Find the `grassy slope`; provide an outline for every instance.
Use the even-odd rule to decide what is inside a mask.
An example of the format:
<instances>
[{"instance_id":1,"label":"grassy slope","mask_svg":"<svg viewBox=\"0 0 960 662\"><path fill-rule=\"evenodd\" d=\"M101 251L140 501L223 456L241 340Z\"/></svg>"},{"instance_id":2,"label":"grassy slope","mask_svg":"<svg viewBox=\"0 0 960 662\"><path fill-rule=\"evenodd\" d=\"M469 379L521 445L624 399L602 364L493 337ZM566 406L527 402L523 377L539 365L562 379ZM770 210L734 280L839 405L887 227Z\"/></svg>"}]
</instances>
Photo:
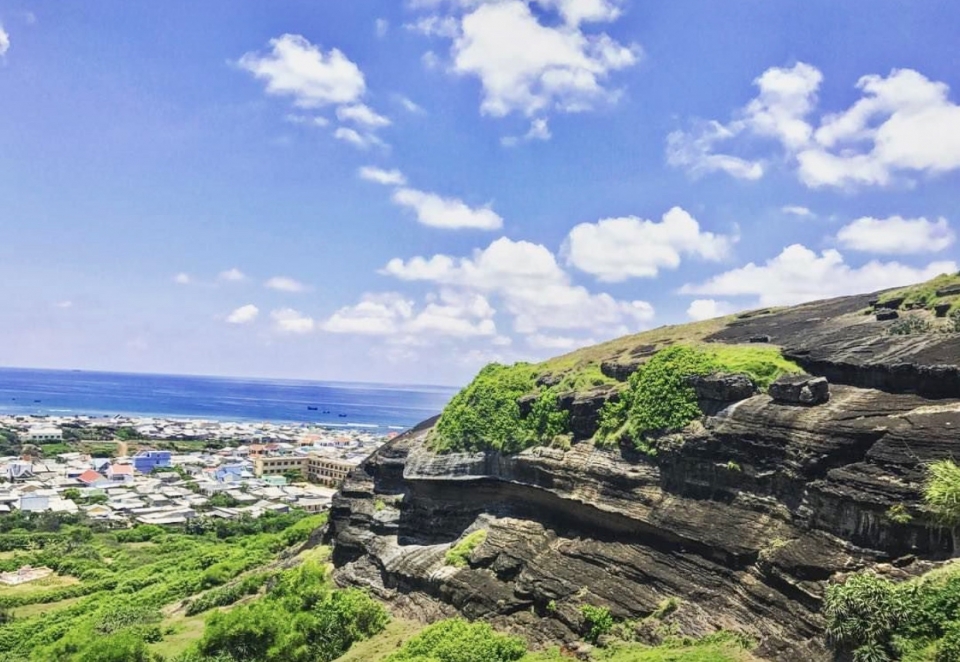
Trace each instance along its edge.
<instances>
[{"instance_id":1,"label":"grassy slope","mask_svg":"<svg viewBox=\"0 0 960 662\"><path fill-rule=\"evenodd\" d=\"M367 640L357 643L345 654L334 662L377 662L398 649L402 644L422 630L425 626L420 623L394 617L382 633Z\"/></svg>"}]
</instances>

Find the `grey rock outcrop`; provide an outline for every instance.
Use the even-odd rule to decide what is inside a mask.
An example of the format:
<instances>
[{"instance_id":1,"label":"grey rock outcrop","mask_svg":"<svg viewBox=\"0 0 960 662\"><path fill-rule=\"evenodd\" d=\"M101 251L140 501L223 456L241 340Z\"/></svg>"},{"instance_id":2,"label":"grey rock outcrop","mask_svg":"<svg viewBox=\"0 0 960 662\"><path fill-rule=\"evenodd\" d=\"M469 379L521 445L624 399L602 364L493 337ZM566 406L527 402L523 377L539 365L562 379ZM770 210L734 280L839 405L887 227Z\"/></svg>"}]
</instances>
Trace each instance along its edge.
<instances>
[{"instance_id":1,"label":"grey rock outcrop","mask_svg":"<svg viewBox=\"0 0 960 662\"><path fill-rule=\"evenodd\" d=\"M775 402L785 404L792 404L810 406L822 404L830 401L829 382L824 377L813 377L806 375L787 375L781 377L771 384L768 392Z\"/></svg>"}]
</instances>

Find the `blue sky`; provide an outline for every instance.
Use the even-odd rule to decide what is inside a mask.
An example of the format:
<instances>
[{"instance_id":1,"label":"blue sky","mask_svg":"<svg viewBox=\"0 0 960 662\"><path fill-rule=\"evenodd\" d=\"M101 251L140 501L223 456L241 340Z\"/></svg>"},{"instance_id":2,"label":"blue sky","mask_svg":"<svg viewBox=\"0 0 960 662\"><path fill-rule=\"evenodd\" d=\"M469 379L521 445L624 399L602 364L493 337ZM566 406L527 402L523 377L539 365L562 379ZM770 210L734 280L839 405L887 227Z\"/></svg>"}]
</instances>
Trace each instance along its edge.
<instances>
[{"instance_id":1,"label":"blue sky","mask_svg":"<svg viewBox=\"0 0 960 662\"><path fill-rule=\"evenodd\" d=\"M453 0L262 2L5 2L0 7L0 288L0 365L223 375L459 384L490 360L538 359L629 332L751 308L889 287L959 268L955 232L960 174L960 9L954 2L827 1Z\"/></svg>"}]
</instances>

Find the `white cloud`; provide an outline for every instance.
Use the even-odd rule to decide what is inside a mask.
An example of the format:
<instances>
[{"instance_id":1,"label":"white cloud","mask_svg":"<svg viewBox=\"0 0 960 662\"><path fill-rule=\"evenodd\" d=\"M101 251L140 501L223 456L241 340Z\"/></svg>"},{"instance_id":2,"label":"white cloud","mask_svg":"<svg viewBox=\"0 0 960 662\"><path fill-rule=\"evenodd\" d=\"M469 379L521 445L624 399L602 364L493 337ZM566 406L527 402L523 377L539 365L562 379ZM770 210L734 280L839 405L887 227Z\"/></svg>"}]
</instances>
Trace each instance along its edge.
<instances>
[{"instance_id":1,"label":"white cloud","mask_svg":"<svg viewBox=\"0 0 960 662\"><path fill-rule=\"evenodd\" d=\"M626 333L641 327L653 318L654 312L650 304L643 301L619 301L605 293L594 294L581 286L573 285L550 251L542 245L502 238L493 241L486 249L475 251L472 257L461 259L439 254L429 258L415 257L410 260L392 259L381 272L407 281L425 281L495 294L500 297L507 312L514 316L514 328L518 333L529 334L542 329L588 329L599 335Z\"/></svg>"},{"instance_id":2,"label":"white cloud","mask_svg":"<svg viewBox=\"0 0 960 662\"><path fill-rule=\"evenodd\" d=\"M9 50L11 42L10 41L9 35L4 28L2 24L0 24L0 57L4 56L7 52Z\"/></svg>"},{"instance_id":3,"label":"white cloud","mask_svg":"<svg viewBox=\"0 0 960 662\"><path fill-rule=\"evenodd\" d=\"M710 299L697 299L692 301L687 310L687 316L696 321L706 320L727 315L733 311L733 307L727 302Z\"/></svg>"},{"instance_id":4,"label":"white cloud","mask_svg":"<svg viewBox=\"0 0 960 662\"><path fill-rule=\"evenodd\" d=\"M451 337L455 338L496 337L496 327L493 318L495 311L484 296L474 293L443 290L440 294L429 297L427 304L417 312L414 302L395 292L365 294L357 305L342 307L319 326L327 332L363 335L390 336L392 341L399 344L427 344L427 337Z\"/></svg>"},{"instance_id":5,"label":"white cloud","mask_svg":"<svg viewBox=\"0 0 960 662\"><path fill-rule=\"evenodd\" d=\"M915 268L895 262L871 261L859 267L852 267L845 262L841 253L832 249L823 251L820 255L800 244L795 244L785 248L780 254L761 265L750 263L742 267L717 275L702 283L684 285L679 292L683 294L726 296L756 296L760 305L788 305L841 295L870 292L927 280L939 274L957 271L957 264L952 261L934 262L923 268Z\"/></svg>"},{"instance_id":6,"label":"white cloud","mask_svg":"<svg viewBox=\"0 0 960 662\"><path fill-rule=\"evenodd\" d=\"M192 280L189 274L181 272L175 275L173 279L175 283L182 285L191 284Z\"/></svg>"},{"instance_id":7,"label":"white cloud","mask_svg":"<svg viewBox=\"0 0 960 662\"><path fill-rule=\"evenodd\" d=\"M531 121L530 129L522 136L508 136L501 139L501 144L508 147L516 146L522 142L539 141L547 141L551 139L552 135L550 131L547 118L536 118Z\"/></svg>"},{"instance_id":8,"label":"white cloud","mask_svg":"<svg viewBox=\"0 0 960 662\"><path fill-rule=\"evenodd\" d=\"M758 160L751 160L728 154L713 153L714 145L736 135L730 129L716 122L703 122L697 130L691 132L673 131L667 137L666 157L668 165L685 168L690 175L697 176L717 172L724 172L738 179L751 180L761 179L765 171L763 163Z\"/></svg>"},{"instance_id":9,"label":"white cloud","mask_svg":"<svg viewBox=\"0 0 960 662\"><path fill-rule=\"evenodd\" d=\"M391 121L387 118L377 113L365 104L358 103L350 105L340 106L336 112L338 119L343 122L350 122L367 128L374 129L390 125Z\"/></svg>"},{"instance_id":10,"label":"white cloud","mask_svg":"<svg viewBox=\"0 0 960 662\"><path fill-rule=\"evenodd\" d=\"M577 26L583 22L610 22L616 20L621 14L620 0L536 0L537 4L544 7L558 10L565 21L568 25Z\"/></svg>"},{"instance_id":11,"label":"white cloud","mask_svg":"<svg viewBox=\"0 0 960 662\"><path fill-rule=\"evenodd\" d=\"M325 127L329 125L329 120L322 116L314 116L290 113L284 116L285 120L291 123L308 125L321 127Z\"/></svg>"},{"instance_id":12,"label":"white cloud","mask_svg":"<svg viewBox=\"0 0 960 662\"><path fill-rule=\"evenodd\" d=\"M854 250L882 254L914 254L943 251L954 243L955 235L944 217L932 222L924 217L908 219L898 216L893 216L885 219L866 217L858 218L838 231L837 240L840 246Z\"/></svg>"},{"instance_id":13,"label":"white cloud","mask_svg":"<svg viewBox=\"0 0 960 662\"><path fill-rule=\"evenodd\" d=\"M294 334L304 334L312 332L316 326L315 321L310 317L304 315L295 309L287 308L283 308L272 311L270 315L275 324L275 328L280 332Z\"/></svg>"},{"instance_id":14,"label":"white cloud","mask_svg":"<svg viewBox=\"0 0 960 662\"><path fill-rule=\"evenodd\" d=\"M450 16L429 15L429 16L420 17L416 22L404 24L404 27L408 30L413 31L428 36L436 36L440 37L453 38L458 36L460 32L459 23L454 17Z\"/></svg>"},{"instance_id":15,"label":"white cloud","mask_svg":"<svg viewBox=\"0 0 960 662\"><path fill-rule=\"evenodd\" d=\"M397 169L386 170L372 166L365 166L358 169L358 174L362 179L389 186L402 186L406 184L406 179L402 173Z\"/></svg>"},{"instance_id":16,"label":"white cloud","mask_svg":"<svg viewBox=\"0 0 960 662\"><path fill-rule=\"evenodd\" d=\"M270 53L263 55L253 52L245 53L238 62L241 67L266 83L267 94L293 97L295 105L305 108L312 108L335 104L348 104L356 102L365 92L364 76L359 67L336 48L326 52L300 35L286 34L270 40Z\"/></svg>"},{"instance_id":17,"label":"white cloud","mask_svg":"<svg viewBox=\"0 0 960 662\"><path fill-rule=\"evenodd\" d=\"M428 70L434 70L440 67L440 58L432 51L425 51L421 57L421 61L424 67Z\"/></svg>"},{"instance_id":18,"label":"white cloud","mask_svg":"<svg viewBox=\"0 0 960 662\"><path fill-rule=\"evenodd\" d=\"M265 281L264 286L270 289L284 292L295 293L301 293L308 289L306 285L292 278L281 276L275 276Z\"/></svg>"},{"instance_id":19,"label":"white cloud","mask_svg":"<svg viewBox=\"0 0 960 662\"><path fill-rule=\"evenodd\" d=\"M737 238L702 231L698 222L682 208L674 207L664 214L660 222L630 217L605 219L594 223L583 223L576 226L569 232L564 249L568 264L593 275L602 281L617 282L633 277L656 277L661 269L676 269L680 264L682 255L694 256L711 261L718 261L726 257Z\"/></svg>"},{"instance_id":20,"label":"white cloud","mask_svg":"<svg viewBox=\"0 0 960 662\"><path fill-rule=\"evenodd\" d=\"M361 149L365 150L375 145L380 146L385 146L385 143L375 135L368 133L362 134L355 130L347 127L338 127L334 132L334 137L338 139L351 144Z\"/></svg>"},{"instance_id":21,"label":"white cloud","mask_svg":"<svg viewBox=\"0 0 960 662\"><path fill-rule=\"evenodd\" d=\"M54 304L56 307L62 309L68 309L73 307L73 302L69 300L63 300L65 301L60 301Z\"/></svg>"},{"instance_id":22,"label":"white cloud","mask_svg":"<svg viewBox=\"0 0 960 662\"><path fill-rule=\"evenodd\" d=\"M787 205L780 208L783 213L784 213L800 217L811 218L816 216L816 214L806 207L797 205Z\"/></svg>"},{"instance_id":23,"label":"white cloud","mask_svg":"<svg viewBox=\"0 0 960 662\"><path fill-rule=\"evenodd\" d=\"M398 332L398 323L413 316L414 303L399 293L382 293L380 294L365 294L358 304L341 308L328 319L320 324L321 329L328 332L367 335L390 335Z\"/></svg>"},{"instance_id":24,"label":"white cloud","mask_svg":"<svg viewBox=\"0 0 960 662\"><path fill-rule=\"evenodd\" d=\"M375 22L375 33L379 38L383 38L387 33L389 29L389 23L386 19L378 18Z\"/></svg>"},{"instance_id":25,"label":"white cloud","mask_svg":"<svg viewBox=\"0 0 960 662\"><path fill-rule=\"evenodd\" d=\"M898 171L913 171L934 174L960 168L960 107L948 100L949 87L945 83L931 81L913 69L893 70L887 78L876 75L863 76L856 85L865 95L846 111L825 117L815 135L816 143L797 155L800 177L809 187L889 184Z\"/></svg>"},{"instance_id":26,"label":"white cloud","mask_svg":"<svg viewBox=\"0 0 960 662\"><path fill-rule=\"evenodd\" d=\"M676 131L667 136L667 160L670 165L684 168L694 176L714 172L724 172L738 179L757 180L763 176L766 169L762 160L745 158L737 155L715 152L716 146L744 134L776 139L792 149L802 147L810 138L813 129L804 119L813 109L822 75L816 68L804 63L799 63L789 69L774 67L769 69L753 82L759 89L759 95L737 113L737 117L726 125L713 121L702 122L692 132Z\"/></svg>"},{"instance_id":27,"label":"white cloud","mask_svg":"<svg viewBox=\"0 0 960 662\"><path fill-rule=\"evenodd\" d=\"M595 344L596 340L569 337L565 336L556 336L540 334L533 334L526 337L526 343L531 347L538 349L545 349L555 351L571 351L583 347Z\"/></svg>"},{"instance_id":28,"label":"white cloud","mask_svg":"<svg viewBox=\"0 0 960 662\"><path fill-rule=\"evenodd\" d=\"M414 211L420 223L428 226L449 229L472 229L493 230L501 228L504 220L488 206L472 208L457 198L445 198L438 195L409 188L400 188L393 193L392 199L395 204L408 208Z\"/></svg>"},{"instance_id":29,"label":"white cloud","mask_svg":"<svg viewBox=\"0 0 960 662\"><path fill-rule=\"evenodd\" d=\"M247 324L252 322L259 316L259 310L254 304L247 304L232 311L226 318L226 322L233 324Z\"/></svg>"},{"instance_id":30,"label":"white cloud","mask_svg":"<svg viewBox=\"0 0 960 662\"><path fill-rule=\"evenodd\" d=\"M423 108L407 97L403 95L398 94L393 97L396 102L408 112L414 114L421 114L425 112Z\"/></svg>"},{"instance_id":31,"label":"white cloud","mask_svg":"<svg viewBox=\"0 0 960 662\"><path fill-rule=\"evenodd\" d=\"M585 5L613 6L610 2L586 3L581 0L548 1L541 4L557 8L567 21L562 25L555 26L542 24L524 0L505 0L498 2L481 4L462 17L451 51L453 72L478 77L483 88L482 113L497 116L518 112L530 116L547 111L578 112L615 99L618 93L606 86L610 73L636 64L640 48L624 46L604 33L587 35L579 27L579 22L587 19L600 20L596 9ZM437 64L434 55L426 64ZM616 16L608 12L608 21Z\"/></svg>"},{"instance_id":32,"label":"white cloud","mask_svg":"<svg viewBox=\"0 0 960 662\"><path fill-rule=\"evenodd\" d=\"M231 268L231 269L220 272L217 279L222 282L239 282L244 281L246 277L243 272L236 268Z\"/></svg>"},{"instance_id":33,"label":"white cloud","mask_svg":"<svg viewBox=\"0 0 960 662\"><path fill-rule=\"evenodd\" d=\"M934 174L960 169L960 106L948 100L949 86L931 80L911 69L893 70L888 76L866 75L856 83L863 97L843 112L822 115L817 124L808 118L817 103L817 92L823 77L820 71L809 64L799 63L789 69L772 67L754 81L760 93L726 124L708 120L692 131L674 131L667 138L667 162L695 174L720 171L742 179L760 179L771 156L764 158L752 158L717 150L721 145L742 149L750 146L751 140L766 139L778 142L784 153L775 157L796 167L800 180L809 187L844 187L892 184L900 173Z\"/></svg>"}]
</instances>

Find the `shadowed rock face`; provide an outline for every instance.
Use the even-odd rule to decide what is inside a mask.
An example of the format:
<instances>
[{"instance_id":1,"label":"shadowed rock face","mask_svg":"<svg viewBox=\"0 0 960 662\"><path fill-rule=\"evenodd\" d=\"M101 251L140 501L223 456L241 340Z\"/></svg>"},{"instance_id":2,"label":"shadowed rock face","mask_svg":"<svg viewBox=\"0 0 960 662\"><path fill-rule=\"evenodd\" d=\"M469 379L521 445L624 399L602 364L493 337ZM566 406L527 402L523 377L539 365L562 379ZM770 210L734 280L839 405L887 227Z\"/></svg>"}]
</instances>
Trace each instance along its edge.
<instances>
[{"instance_id":1,"label":"shadowed rock face","mask_svg":"<svg viewBox=\"0 0 960 662\"><path fill-rule=\"evenodd\" d=\"M944 334L901 337L883 333L888 324L861 313L871 296L842 298L737 320L708 340L741 343L762 335L813 374L830 381L830 401L810 407L778 402L766 394L736 393L739 401L713 408L710 416L668 439L655 459L625 450L602 450L581 442L568 451L538 447L510 457L492 453L434 455L424 447L429 424L394 439L353 472L334 501L327 536L334 546L335 579L342 584L368 587L409 615L428 618L457 613L485 619L543 642L575 640L582 626L579 608L582 603L605 605L619 618L642 618L673 596L683 601L670 622L686 635L706 634L720 627L744 631L760 640L759 656L774 660L828 660L819 611L826 582L834 575L873 566L887 572L915 573L950 555L950 536L929 523L920 494L924 463L957 455L960 448L960 336ZM578 438L589 437L600 405L610 391L568 397L565 406L578 412ZM444 565L445 551L465 533L480 528L489 532L464 569ZM908 523L893 522L886 512L900 503L914 516Z\"/></svg>"}]
</instances>

